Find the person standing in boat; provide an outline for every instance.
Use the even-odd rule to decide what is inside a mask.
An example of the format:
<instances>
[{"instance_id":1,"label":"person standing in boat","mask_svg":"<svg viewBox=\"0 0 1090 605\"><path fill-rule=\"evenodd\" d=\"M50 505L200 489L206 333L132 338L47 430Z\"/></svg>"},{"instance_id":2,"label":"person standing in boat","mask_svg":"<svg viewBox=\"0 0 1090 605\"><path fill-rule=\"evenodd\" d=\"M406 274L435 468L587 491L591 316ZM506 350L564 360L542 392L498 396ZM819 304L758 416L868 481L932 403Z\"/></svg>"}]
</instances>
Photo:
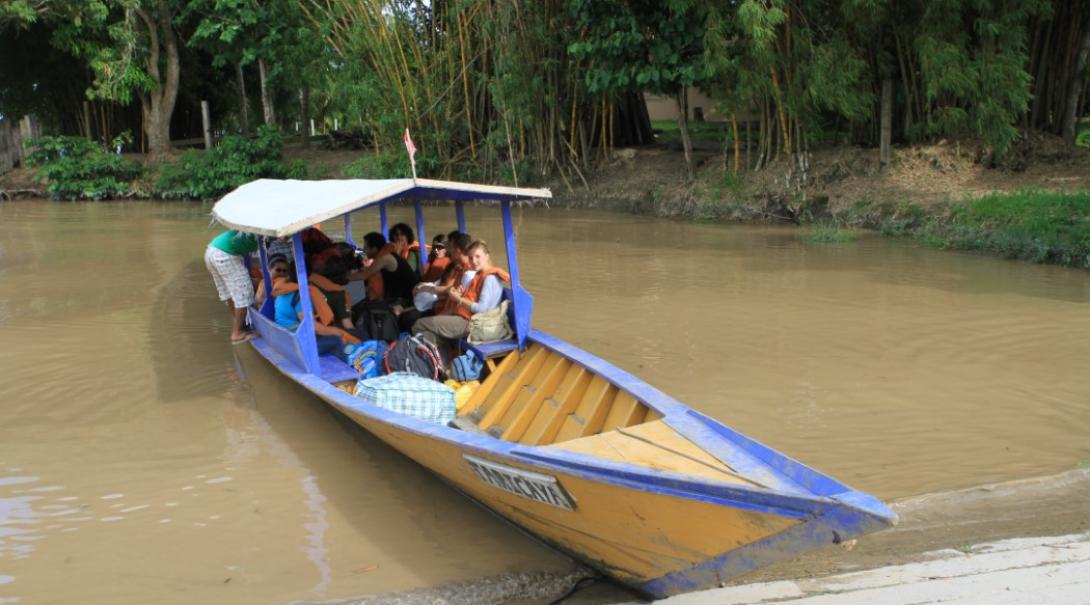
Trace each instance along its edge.
<instances>
[{"instance_id":1,"label":"person standing in boat","mask_svg":"<svg viewBox=\"0 0 1090 605\"><path fill-rule=\"evenodd\" d=\"M232 327L231 342L235 344L249 340L253 335L244 328L247 309L254 301L254 285L243 259L258 249L256 235L229 229L220 234L209 243L204 256L205 264L214 281L220 301L225 302L231 315Z\"/></svg>"},{"instance_id":2,"label":"person standing in boat","mask_svg":"<svg viewBox=\"0 0 1090 605\"><path fill-rule=\"evenodd\" d=\"M507 272L493 265L487 244L481 239L469 245L468 256L470 265L474 273L468 283L462 287L452 287L448 292L446 304L435 316L423 318L417 321L412 328L413 333L424 337L440 347L451 348L468 333L472 316L495 308L500 304L503 292L502 282L510 282L510 277Z\"/></svg>"}]
</instances>

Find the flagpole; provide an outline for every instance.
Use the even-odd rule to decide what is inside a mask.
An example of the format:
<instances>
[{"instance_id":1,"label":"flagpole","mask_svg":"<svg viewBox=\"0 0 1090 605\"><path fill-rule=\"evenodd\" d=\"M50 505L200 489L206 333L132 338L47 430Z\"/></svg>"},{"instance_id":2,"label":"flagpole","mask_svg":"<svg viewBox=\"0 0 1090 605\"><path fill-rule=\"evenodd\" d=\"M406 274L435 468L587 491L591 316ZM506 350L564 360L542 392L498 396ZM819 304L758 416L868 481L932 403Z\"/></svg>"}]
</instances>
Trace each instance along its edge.
<instances>
[{"instance_id":1,"label":"flagpole","mask_svg":"<svg viewBox=\"0 0 1090 605\"><path fill-rule=\"evenodd\" d=\"M415 165L415 156L416 148L412 141L408 127L407 129L406 127L403 139L410 161L413 181L415 186L417 182L417 175Z\"/></svg>"}]
</instances>

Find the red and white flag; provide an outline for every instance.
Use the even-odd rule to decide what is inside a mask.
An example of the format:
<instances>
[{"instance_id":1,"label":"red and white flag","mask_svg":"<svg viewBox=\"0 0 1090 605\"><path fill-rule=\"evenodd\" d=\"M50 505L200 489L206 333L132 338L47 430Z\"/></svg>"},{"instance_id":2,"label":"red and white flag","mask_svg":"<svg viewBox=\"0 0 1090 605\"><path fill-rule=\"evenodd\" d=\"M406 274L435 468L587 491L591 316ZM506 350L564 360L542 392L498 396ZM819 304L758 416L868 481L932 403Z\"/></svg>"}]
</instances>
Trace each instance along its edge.
<instances>
[{"instance_id":1,"label":"red and white flag","mask_svg":"<svg viewBox=\"0 0 1090 605\"><path fill-rule=\"evenodd\" d=\"M410 133L408 128L406 128L403 140L409 156L414 182L416 179L415 158L416 148L411 138Z\"/></svg>"}]
</instances>

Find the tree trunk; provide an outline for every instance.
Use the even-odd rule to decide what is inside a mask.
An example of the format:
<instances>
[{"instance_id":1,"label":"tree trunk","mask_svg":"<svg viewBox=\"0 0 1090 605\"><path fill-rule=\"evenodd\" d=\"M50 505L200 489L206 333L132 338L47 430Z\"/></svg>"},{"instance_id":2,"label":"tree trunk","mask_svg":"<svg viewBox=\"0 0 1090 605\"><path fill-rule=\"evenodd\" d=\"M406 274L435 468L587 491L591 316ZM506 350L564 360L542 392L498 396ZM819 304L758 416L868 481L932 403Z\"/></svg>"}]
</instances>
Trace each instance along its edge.
<instances>
[{"instance_id":1,"label":"tree trunk","mask_svg":"<svg viewBox=\"0 0 1090 605\"><path fill-rule=\"evenodd\" d=\"M240 124L243 134L247 136L250 134L248 111L248 98L246 90L243 66L241 62L236 62L236 80L240 102Z\"/></svg>"},{"instance_id":2,"label":"tree trunk","mask_svg":"<svg viewBox=\"0 0 1090 605\"><path fill-rule=\"evenodd\" d=\"M299 92L301 119L304 125L309 124L309 86L304 86ZM306 127L301 130L301 143L303 148L309 148L309 138L307 135Z\"/></svg>"},{"instance_id":3,"label":"tree trunk","mask_svg":"<svg viewBox=\"0 0 1090 605\"><path fill-rule=\"evenodd\" d=\"M158 86L153 90L140 96L143 117L147 136L149 156L160 159L171 152L170 131L170 124L178 92L180 68L177 40L173 32L172 15L166 0L158 0L154 16L142 9L136 9L136 13L148 31L148 56L146 60L147 73ZM166 50L165 75L160 73L160 55Z\"/></svg>"},{"instance_id":4,"label":"tree trunk","mask_svg":"<svg viewBox=\"0 0 1090 605\"><path fill-rule=\"evenodd\" d=\"M740 167L740 150L739 131L736 113L732 111L731 115L731 119L733 138L733 173L738 175Z\"/></svg>"},{"instance_id":5,"label":"tree trunk","mask_svg":"<svg viewBox=\"0 0 1090 605\"><path fill-rule=\"evenodd\" d=\"M893 82L891 78L887 76L882 82L880 128L880 164L883 169L889 166L892 160L892 151L891 147L892 137L893 89Z\"/></svg>"},{"instance_id":6,"label":"tree trunk","mask_svg":"<svg viewBox=\"0 0 1090 605\"><path fill-rule=\"evenodd\" d=\"M1079 102L1084 86L1086 75L1088 55L1090 55L1090 28L1086 26L1072 77L1067 90L1065 109L1062 122L1062 135L1065 142L1068 146L1075 146L1076 128L1078 117Z\"/></svg>"},{"instance_id":7,"label":"tree trunk","mask_svg":"<svg viewBox=\"0 0 1090 605\"><path fill-rule=\"evenodd\" d=\"M694 171L692 159L692 149L691 142L688 130L688 102L687 87L682 86L676 97L678 113L678 123L681 134L684 156L686 164L688 178L691 180L694 176Z\"/></svg>"},{"instance_id":8,"label":"tree trunk","mask_svg":"<svg viewBox=\"0 0 1090 605\"><path fill-rule=\"evenodd\" d=\"M258 59L261 95L264 117L264 124L271 126L276 126L276 119L274 106L271 94L266 65L264 59Z\"/></svg>"}]
</instances>

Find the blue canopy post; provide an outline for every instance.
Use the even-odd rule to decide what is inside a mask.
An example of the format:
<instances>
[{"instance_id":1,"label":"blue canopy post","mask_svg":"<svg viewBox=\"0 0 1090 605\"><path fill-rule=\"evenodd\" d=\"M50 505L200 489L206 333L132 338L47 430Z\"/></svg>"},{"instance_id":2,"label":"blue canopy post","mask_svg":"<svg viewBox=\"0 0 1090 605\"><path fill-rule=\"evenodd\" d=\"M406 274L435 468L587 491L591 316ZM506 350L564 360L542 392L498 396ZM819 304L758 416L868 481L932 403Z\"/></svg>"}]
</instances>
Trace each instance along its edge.
<instances>
[{"instance_id":1,"label":"blue canopy post","mask_svg":"<svg viewBox=\"0 0 1090 605\"><path fill-rule=\"evenodd\" d=\"M303 317L296 330L295 337L298 344L305 370L309 373L316 375L320 374L320 365L318 357L314 319L314 313L309 291L309 285L301 232L297 232L292 236L293 244L293 251L296 262L296 270L299 287L300 302L303 310Z\"/></svg>"},{"instance_id":2,"label":"blue canopy post","mask_svg":"<svg viewBox=\"0 0 1090 605\"><path fill-rule=\"evenodd\" d=\"M425 272L428 256L428 249L425 231L425 226L421 202L415 199L414 205L417 233L417 240L419 243L419 248L418 252L419 258L419 267L421 276Z\"/></svg>"},{"instance_id":3,"label":"blue canopy post","mask_svg":"<svg viewBox=\"0 0 1090 605\"><path fill-rule=\"evenodd\" d=\"M461 200L456 200L455 204L458 229L461 233L467 233L467 229L464 208L464 202Z\"/></svg>"},{"instance_id":4,"label":"blue canopy post","mask_svg":"<svg viewBox=\"0 0 1090 605\"><path fill-rule=\"evenodd\" d=\"M520 351L525 349L525 341L530 328L533 302L532 296L521 286L517 256L516 238L511 215L510 200L503 200L501 204L507 257L508 261L508 270L511 277L512 294L514 309L516 337Z\"/></svg>"},{"instance_id":5,"label":"blue canopy post","mask_svg":"<svg viewBox=\"0 0 1090 605\"><path fill-rule=\"evenodd\" d=\"M273 320L274 317L271 275L269 271L267 245L268 238L264 236L258 236L258 251L260 262L265 299L259 311L263 315Z\"/></svg>"},{"instance_id":6,"label":"blue canopy post","mask_svg":"<svg viewBox=\"0 0 1090 605\"><path fill-rule=\"evenodd\" d=\"M356 244L352 236L351 230L352 228L352 217L351 212L344 214L345 242L356 248Z\"/></svg>"},{"instance_id":7,"label":"blue canopy post","mask_svg":"<svg viewBox=\"0 0 1090 605\"><path fill-rule=\"evenodd\" d=\"M380 225L380 231L384 238L389 239L388 230L388 223L386 207L386 202L379 203Z\"/></svg>"}]
</instances>

